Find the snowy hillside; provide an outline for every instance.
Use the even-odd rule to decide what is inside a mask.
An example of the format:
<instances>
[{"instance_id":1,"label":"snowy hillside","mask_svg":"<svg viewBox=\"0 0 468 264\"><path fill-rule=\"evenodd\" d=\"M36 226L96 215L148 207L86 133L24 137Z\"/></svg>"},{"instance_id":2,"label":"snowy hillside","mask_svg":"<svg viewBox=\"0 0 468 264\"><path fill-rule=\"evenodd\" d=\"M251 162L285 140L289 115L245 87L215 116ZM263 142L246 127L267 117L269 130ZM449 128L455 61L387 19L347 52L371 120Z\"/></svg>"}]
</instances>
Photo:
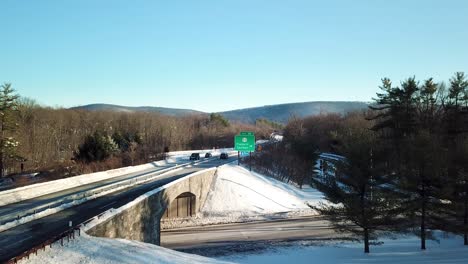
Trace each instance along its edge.
<instances>
[{"instance_id":1,"label":"snowy hillside","mask_svg":"<svg viewBox=\"0 0 468 264\"><path fill-rule=\"evenodd\" d=\"M248 215L267 214L308 209L311 208L305 203L310 203L314 204L323 199L322 194L308 186L302 190L269 177L264 176L248 170L239 166L230 164L220 167L218 171L218 176L214 187L202 209L202 213L207 216L224 216L236 214L239 215Z\"/></svg>"},{"instance_id":2,"label":"snowy hillside","mask_svg":"<svg viewBox=\"0 0 468 264\"><path fill-rule=\"evenodd\" d=\"M213 185L206 201L201 208L201 212L197 217L173 219L163 219L161 222L161 229L169 229L182 227L239 222L277 218L285 218L290 216L307 215L313 215L317 213L306 204L316 205L323 200L323 195L319 192L309 186L305 186L301 189L275 179L252 172L234 163L232 163L219 167L215 184Z\"/></svg>"},{"instance_id":3,"label":"snowy hillside","mask_svg":"<svg viewBox=\"0 0 468 264\"><path fill-rule=\"evenodd\" d=\"M141 263L178 264L195 263L193 264L228 263L226 262L212 259L196 255L188 254L175 251L154 245L135 241L131 241L120 239L115 239L92 237L85 234L69 243L65 243L63 248L57 242L52 248L48 248L44 251L40 251L37 256L31 255L29 260L26 259L18 263L41 264L49 263L86 264L126 263Z\"/></svg>"}]
</instances>

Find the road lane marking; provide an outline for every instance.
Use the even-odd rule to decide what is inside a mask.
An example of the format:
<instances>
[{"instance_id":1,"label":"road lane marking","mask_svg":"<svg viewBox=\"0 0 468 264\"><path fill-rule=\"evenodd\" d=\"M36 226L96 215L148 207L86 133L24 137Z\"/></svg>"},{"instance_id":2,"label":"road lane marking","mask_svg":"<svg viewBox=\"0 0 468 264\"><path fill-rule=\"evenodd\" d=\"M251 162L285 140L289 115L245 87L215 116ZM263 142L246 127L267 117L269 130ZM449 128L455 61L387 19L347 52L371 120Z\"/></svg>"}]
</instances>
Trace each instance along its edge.
<instances>
[{"instance_id":1,"label":"road lane marking","mask_svg":"<svg viewBox=\"0 0 468 264\"><path fill-rule=\"evenodd\" d=\"M100 209L102 209L108 206L116 203L116 201L112 202L99 208Z\"/></svg>"}]
</instances>

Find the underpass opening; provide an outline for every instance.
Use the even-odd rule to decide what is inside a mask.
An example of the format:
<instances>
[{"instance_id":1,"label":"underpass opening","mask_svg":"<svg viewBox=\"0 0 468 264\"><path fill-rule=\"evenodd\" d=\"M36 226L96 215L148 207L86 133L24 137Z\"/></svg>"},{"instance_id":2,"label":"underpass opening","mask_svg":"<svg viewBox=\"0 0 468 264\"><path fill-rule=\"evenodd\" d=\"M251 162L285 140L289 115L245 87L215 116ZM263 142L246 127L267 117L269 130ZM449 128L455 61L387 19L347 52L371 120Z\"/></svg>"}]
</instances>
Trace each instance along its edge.
<instances>
[{"instance_id":1,"label":"underpass opening","mask_svg":"<svg viewBox=\"0 0 468 264\"><path fill-rule=\"evenodd\" d=\"M165 219L180 218L191 217L196 215L196 197L193 193L185 192L176 197L168 206L162 218Z\"/></svg>"}]
</instances>

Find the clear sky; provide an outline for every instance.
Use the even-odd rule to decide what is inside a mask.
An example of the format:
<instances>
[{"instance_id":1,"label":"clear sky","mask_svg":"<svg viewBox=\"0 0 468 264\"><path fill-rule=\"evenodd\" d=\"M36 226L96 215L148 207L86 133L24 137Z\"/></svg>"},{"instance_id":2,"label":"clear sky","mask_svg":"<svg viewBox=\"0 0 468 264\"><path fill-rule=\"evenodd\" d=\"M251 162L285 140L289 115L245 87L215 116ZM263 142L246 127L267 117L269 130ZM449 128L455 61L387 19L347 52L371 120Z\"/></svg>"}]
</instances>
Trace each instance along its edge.
<instances>
[{"instance_id":1,"label":"clear sky","mask_svg":"<svg viewBox=\"0 0 468 264\"><path fill-rule=\"evenodd\" d=\"M135 106L145 105L195 109L209 112L281 103L328 100L349 101L369 101L377 93L381 77L389 77L396 82L413 75L420 79L432 76L439 80L448 80L455 71L468 71L468 0L367 0L320 1L306 0L185 0L149 1L85 0L74 1L0 0L0 82L11 82L18 93L46 105L67 107L92 103L108 103Z\"/></svg>"}]
</instances>

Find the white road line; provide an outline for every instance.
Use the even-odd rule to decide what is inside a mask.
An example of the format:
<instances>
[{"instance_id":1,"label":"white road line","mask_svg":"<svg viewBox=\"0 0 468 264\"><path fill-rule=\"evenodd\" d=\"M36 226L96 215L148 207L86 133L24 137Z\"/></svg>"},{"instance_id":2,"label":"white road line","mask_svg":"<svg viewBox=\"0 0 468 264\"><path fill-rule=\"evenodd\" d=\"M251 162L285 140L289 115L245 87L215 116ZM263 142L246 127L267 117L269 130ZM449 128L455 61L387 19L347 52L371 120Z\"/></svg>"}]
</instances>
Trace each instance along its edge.
<instances>
[{"instance_id":1,"label":"white road line","mask_svg":"<svg viewBox=\"0 0 468 264\"><path fill-rule=\"evenodd\" d=\"M115 201L113 202L112 202L99 208L100 209L102 209L106 207L115 203L117 202Z\"/></svg>"}]
</instances>

